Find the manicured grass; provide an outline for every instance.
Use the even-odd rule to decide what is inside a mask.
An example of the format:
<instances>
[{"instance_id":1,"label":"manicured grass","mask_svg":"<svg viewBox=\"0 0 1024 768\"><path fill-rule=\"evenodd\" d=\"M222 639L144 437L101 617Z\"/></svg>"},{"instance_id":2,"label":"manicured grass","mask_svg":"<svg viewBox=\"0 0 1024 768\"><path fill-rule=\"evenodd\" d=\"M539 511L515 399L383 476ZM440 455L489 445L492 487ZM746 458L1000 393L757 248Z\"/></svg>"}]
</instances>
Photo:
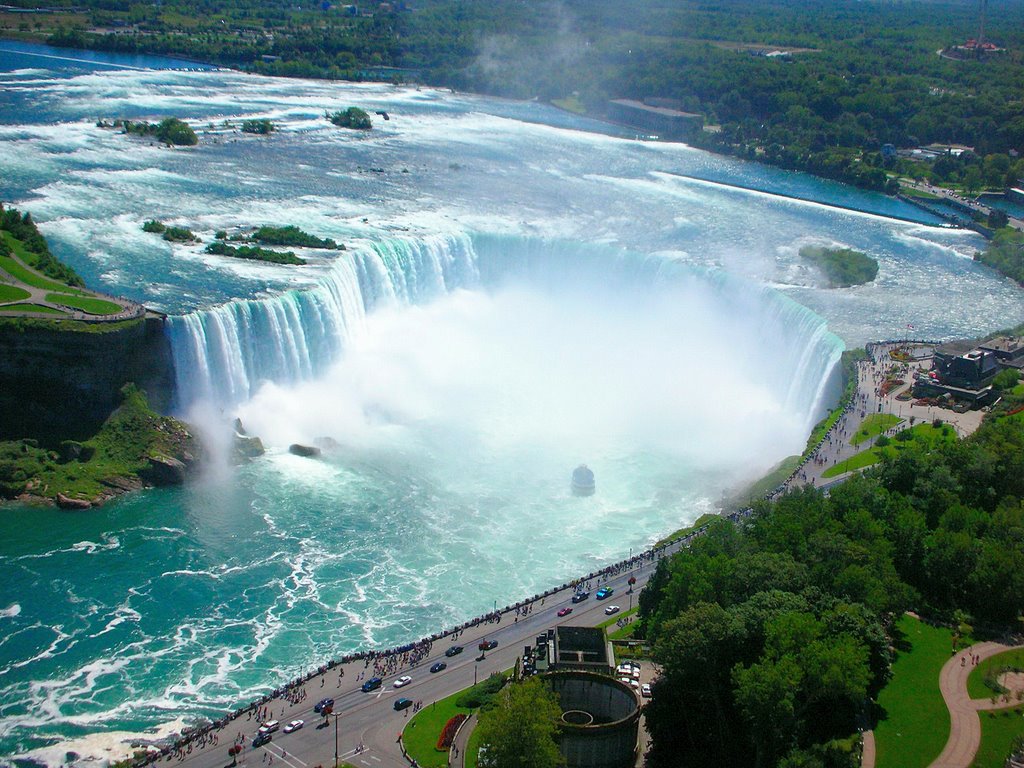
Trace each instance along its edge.
<instances>
[{"instance_id":1,"label":"manicured grass","mask_svg":"<svg viewBox=\"0 0 1024 768\"><path fill-rule=\"evenodd\" d=\"M576 95L571 95L562 99L554 99L550 102L555 106L567 111L582 115L586 113L586 108Z\"/></svg>"},{"instance_id":2,"label":"manicured grass","mask_svg":"<svg viewBox=\"0 0 1024 768\"><path fill-rule=\"evenodd\" d=\"M597 625L597 628L606 628L613 625L622 618L635 614L638 610L638 606L634 606L633 609L621 611L605 620Z\"/></svg>"},{"instance_id":3,"label":"manicured grass","mask_svg":"<svg viewBox=\"0 0 1024 768\"><path fill-rule=\"evenodd\" d=\"M101 315L115 314L122 311L123 307L116 303L100 299L82 296L73 296L65 294L47 293L46 300L51 302L76 308L90 314Z\"/></svg>"},{"instance_id":4,"label":"manicured grass","mask_svg":"<svg viewBox=\"0 0 1024 768\"><path fill-rule=\"evenodd\" d=\"M935 200L940 199L939 196L930 192L910 187L901 187L901 192L906 195L912 197Z\"/></svg>"},{"instance_id":5,"label":"manicured grass","mask_svg":"<svg viewBox=\"0 0 1024 768\"><path fill-rule=\"evenodd\" d=\"M7 311L34 312L33 313L62 315L66 313L58 309L42 305L26 303L20 304L12 304L0 308L0 310Z\"/></svg>"},{"instance_id":6,"label":"manicured grass","mask_svg":"<svg viewBox=\"0 0 1024 768\"><path fill-rule=\"evenodd\" d=\"M23 289L15 286L0 283L0 303L4 303L22 300L28 298L31 294Z\"/></svg>"},{"instance_id":7,"label":"manicured grass","mask_svg":"<svg viewBox=\"0 0 1024 768\"><path fill-rule=\"evenodd\" d=\"M71 287L59 281L48 278L28 269L21 263L30 264L34 262L34 256L27 252L21 242L7 231L0 231L0 235L18 258L21 262L9 256L0 256L0 268L22 282L30 286L50 290L56 290L83 296L85 292L79 289Z\"/></svg>"},{"instance_id":8,"label":"manicured grass","mask_svg":"<svg viewBox=\"0 0 1024 768\"><path fill-rule=\"evenodd\" d=\"M899 424L902 420L895 415L883 413L875 413L867 416L862 422L858 430L851 439L850 443L855 446L872 438Z\"/></svg>"},{"instance_id":9,"label":"manicured grass","mask_svg":"<svg viewBox=\"0 0 1024 768\"><path fill-rule=\"evenodd\" d=\"M985 684L985 678L990 672L996 676L1006 668L1017 670L1024 670L1024 649L1015 649L998 654L985 660L972 670L968 678L967 686L969 695L974 699L990 698L995 691Z\"/></svg>"},{"instance_id":10,"label":"manicured grass","mask_svg":"<svg viewBox=\"0 0 1024 768\"><path fill-rule=\"evenodd\" d=\"M955 429L951 425L945 424L937 428L930 423L921 423L908 430L912 436L911 440L902 441L894 438L886 447L872 447L853 456L836 465L825 470L821 475L825 478L829 478L877 463L883 455L896 456L902 451L912 447L927 450L940 442L957 440Z\"/></svg>"},{"instance_id":11,"label":"manicured grass","mask_svg":"<svg viewBox=\"0 0 1024 768\"><path fill-rule=\"evenodd\" d=\"M972 764L972 768L1003 768L1015 737L1024 735L1024 707L1019 706L1009 709L984 712L979 713L981 720L982 738L978 751Z\"/></svg>"},{"instance_id":12,"label":"manicured grass","mask_svg":"<svg viewBox=\"0 0 1024 768\"><path fill-rule=\"evenodd\" d=\"M878 768L925 768L939 755L948 739L950 718L939 688L939 676L942 667L951 656L952 634L950 629L932 626L905 614L896 625L902 636L897 643L898 650L893 667L893 676L879 696L880 719L875 729Z\"/></svg>"},{"instance_id":13,"label":"manicured grass","mask_svg":"<svg viewBox=\"0 0 1024 768\"><path fill-rule=\"evenodd\" d=\"M638 623L634 621L629 623L622 627L608 633L608 637L613 640L619 640L630 639L638 625Z\"/></svg>"},{"instance_id":14,"label":"manicured grass","mask_svg":"<svg viewBox=\"0 0 1024 768\"><path fill-rule=\"evenodd\" d=\"M403 731L403 740L407 753L423 768L442 768L447 765L448 752L436 750L437 740L443 728L450 718L460 713L469 714L472 710L456 706L455 702L461 692L434 703L427 705L410 720Z\"/></svg>"},{"instance_id":15,"label":"manicured grass","mask_svg":"<svg viewBox=\"0 0 1024 768\"><path fill-rule=\"evenodd\" d=\"M466 768L477 768L477 764L481 737L481 733L480 729L474 727L473 731L470 735L466 747L465 764Z\"/></svg>"}]
</instances>

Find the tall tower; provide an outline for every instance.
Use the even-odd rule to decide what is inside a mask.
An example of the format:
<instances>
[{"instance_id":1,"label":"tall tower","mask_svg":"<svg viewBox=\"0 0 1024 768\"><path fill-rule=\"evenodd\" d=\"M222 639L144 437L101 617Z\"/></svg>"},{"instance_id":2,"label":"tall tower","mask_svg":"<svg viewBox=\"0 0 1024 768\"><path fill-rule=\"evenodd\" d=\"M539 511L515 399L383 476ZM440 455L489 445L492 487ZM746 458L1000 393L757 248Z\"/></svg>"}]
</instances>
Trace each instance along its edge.
<instances>
[{"instance_id":1,"label":"tall tower","mask_svg":"<svg viewBox=\"0 0 1024 768\"><path fill-rule=\"evenodd\" d=\"M979 58L983 51L982 46L984 42L984 30L987 5L988 0L980 0L980 10L979 31L977 41L977 51Z\"/></svg>"}]
</instances>

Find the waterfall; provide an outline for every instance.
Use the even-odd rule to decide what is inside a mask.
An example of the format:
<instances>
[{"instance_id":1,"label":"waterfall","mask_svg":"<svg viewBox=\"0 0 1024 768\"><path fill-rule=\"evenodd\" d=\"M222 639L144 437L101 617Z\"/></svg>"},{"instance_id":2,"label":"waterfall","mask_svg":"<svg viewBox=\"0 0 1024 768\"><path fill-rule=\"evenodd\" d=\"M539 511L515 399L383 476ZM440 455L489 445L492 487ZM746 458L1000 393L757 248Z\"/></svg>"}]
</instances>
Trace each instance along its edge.
<instances>
[{"instance_id":1,"label":"waterfall","mask_svg":"<svg viewBox=\"0 0 1024 768\"><path fill-rule=\"evenodd\" d=\"M820 412L829 377L844 347L818 315L775 290L743 281L720 271L708 271L666 256L636 254L601 245L547 241L513 236L461 234L419 238L396 238L341 255L319 285L311 289L290 291L265 299L242 300L172 319L169 328L176 374L176 404L180 410L199 400L207 400L227 410L249 399L263 382L292 383L315 377L340 358L370 311L379 306L422 303L460 288L496 288L511 280L552 287L569 286L586 292L589 285L637 290L640 295L655 289L687 287L697 296L727 310L722 321L740 324L733 336L746 337L745 354L755 349L767 379L787 410L807 414L808 429ZM715 328L685 330L712 333Z\"/></svg>"}]
</instances>

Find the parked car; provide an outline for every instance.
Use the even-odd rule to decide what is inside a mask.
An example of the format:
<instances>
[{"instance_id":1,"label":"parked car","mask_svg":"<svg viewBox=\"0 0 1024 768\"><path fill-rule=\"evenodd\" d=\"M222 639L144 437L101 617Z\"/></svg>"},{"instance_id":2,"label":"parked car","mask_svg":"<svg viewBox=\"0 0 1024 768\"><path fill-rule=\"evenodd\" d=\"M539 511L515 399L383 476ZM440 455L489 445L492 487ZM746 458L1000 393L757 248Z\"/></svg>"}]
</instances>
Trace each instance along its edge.
<instances>
[{"instance_id":1,"label":"parked car","mask_svg":"<svg viewBox=\"0 0 1024 768\"><path fill-rule=\"evenodd\" d=\"M562 607L557 613L557 617L565 617L573 612L573 607Z\"/></svg>"},{"instance_id":2,"label":"parked car","mask_svg":"<svg viewBox=\"0 0 1024 768\"><path fill-rule=\"evenodd\" d=\"M400 698L395 701L393 706L395 711L400 711L405 709L409 707L413 704L412 700L408 698Z\"/></svg>"},{"instance_id":3,"label":"parked car","mask_svg":"<svg viewBox=\"0 0 1024 768\"><path fill-rule=\"evenodd\" d=\"M650 684L643 684L641 687L641 694L643 698L652 698L652 690Z\"/></svg>"},{"instance_id":4,"label":"parked car","mask_svg":"<svg viewBox=\"0 0 1024 768\"><path fill-rule=\"evenodd\" d=\"M362 692L370 692L381 687L383 680L379 677L374 677L367 680L361 687Z\"/></svg>"},{"instance_id":5,"label":"parked car","mask_svg":"<svg viewBox=\"0 0 1024 768\"><path fill-rule=\"evenodd\" d=\"M394 681L393 686L395 688L400 688L405 686L409 684L412 680L411 676L406 675L400 677Z\"/></svg>"},{"instance_id":6,"label":"parked car","mask_svg":"<svg viewBox=\"0 0 1024 768\"><path fill-rule=\"evenodd\" d=\"M596 596L596 600L603 600L609 597L614 593L614 589L607 587L602 587L597 591Z\"/></svg>"},{"instance_id":7,"label":"parked car","mask_svg":"<svg viewBox=\"0 0 1024 768\"><path fill-rule=\"evenodd\" d=\"M280 725L279 720L269 720L262 724L259 729L259 733L272 733L277 731Z\"/></svg>"},{"instance_id":8,"label":"parked car","mask_svg":"<svg viewBox=\"0 0 1024 768\"><path fill-rule=\"evenodd\" d=\"M604 613L609 616L617 613L620 611L620 607L616 605L610 605L605 608Z\"/></svg>"},{"instance_id":9,"label":"parked car","mask_svg":"<svg viewBox=\"0 0 1024 768\"><path fill-rule=\"evenodd\" d=\"M273 736L269 733L258 733L252 740L252 745L254 748L259 747L271 741Z\"/></svg>"},{"instance_id":10,"label":"parked car","mask_svg":"<svg viewBox=\"0 0 1024 768\"><path fill-rule=\"evenodd\" d=\"M575 604L575 603L579 603L589 598L590 594L588 591L579 591L573 595L571 602Z\"/></svg>"},{"instance_id":11,"label":"parked car","mask_svg":"<svg viewBox=\"0 0 1024 768\"><path fill-rule=\"evenodd\" d=\"M436 673L444 670L447 666L446 662L438 661L430 667L430 673Z\"/></svg>"},{"instance_id":12,"label":"parked car","mask_svg":"<svg viewBox=\"0 0 1024 768\"><path fill-rule=\"evenodd\" d=\"M325 707L333 707L334 702L334 698L324 698L315 705L313 709L314 712L320 714Z\"/></svg>"},{"instance_id":13,"label":"parked car","mask_svg":"<svg viewBox=\"0 0 1024 768\"><path fill-rule=\"evenodd\" d=\"M304 725L304 721L301 719L297 719L290 722L284 727L283 732L286 733L291 733L302 728Z\"/></svg>"},{"instance_id":14,"label":"parked car","mask_svg":"<svg viewBox=\"0 0 1024 768\"><path fill-rule=\"evenodd\" d=\"M445 656L450 658L462 653L464 649L463 646L456 645L449 648L445 651Z\"/></svg>"}]
</instances>

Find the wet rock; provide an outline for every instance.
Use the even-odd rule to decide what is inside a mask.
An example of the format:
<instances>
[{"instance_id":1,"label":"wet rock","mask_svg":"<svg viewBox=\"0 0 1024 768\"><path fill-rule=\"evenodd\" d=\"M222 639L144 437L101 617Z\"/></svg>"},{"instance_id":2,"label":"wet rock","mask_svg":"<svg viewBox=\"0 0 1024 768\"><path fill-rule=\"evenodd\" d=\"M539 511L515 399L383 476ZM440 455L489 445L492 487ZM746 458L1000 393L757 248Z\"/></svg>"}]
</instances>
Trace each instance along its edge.
<instances>
[{"instance_id":1,"label":"wet rock","mask_svg":"<svg viewBox=\"0 0 1024 768\"><path fill-rule=\"evenodd\" d=\"M56 497L57 506L62 509L71 510L83 510L91 508L92 504L89 500L75 499L68 497L59 492Z\"/></svg>"},{"instance_id":2,"label":"wet rock","mask_svg":"<svg viewBox=\"0 0 1024 768\"><path fill-rule=\"evenodd\" d=\"M159 455L147 457L148 466L139 472L140 477L158 487L184 484L187 476L187 467L183 461L169 456Z\"/></svg>"},{"instance_id":3,"label":"wet rock","mask_svg":"<svg viewBox=\"0 0 1024 768\"><path fill-rule=\"evenodd\" d=\"M293 444L289 446L289 452L295 455L306 457L316 457L321 455L321 450L314 446L309 446L298 444Z\"/></svg>"}]
</instances>

